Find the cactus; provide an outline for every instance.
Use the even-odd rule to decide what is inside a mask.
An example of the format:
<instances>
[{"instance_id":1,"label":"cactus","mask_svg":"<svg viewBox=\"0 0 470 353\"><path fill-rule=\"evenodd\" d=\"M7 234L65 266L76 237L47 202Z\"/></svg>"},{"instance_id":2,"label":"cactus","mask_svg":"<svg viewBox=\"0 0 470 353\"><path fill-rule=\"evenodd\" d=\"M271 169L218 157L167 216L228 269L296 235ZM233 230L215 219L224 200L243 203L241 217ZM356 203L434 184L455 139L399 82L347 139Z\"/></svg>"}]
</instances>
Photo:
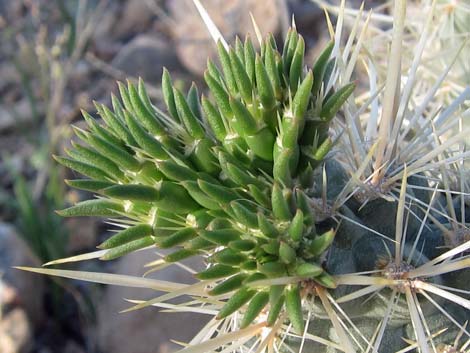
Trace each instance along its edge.
<instances>
[{"instance_id":1,"label":"cactus","mask_svg":"<svg viewBox=\"0 0 470 353\"><path fill-rule=\"evenodd\" d=\"M300 302L308 293L302 290L304 281L326 288L334 288L336 284L327 270L322 267L321 259L335 238L334 228L320 231L315 225L308 175L316 170L333 146L328 131L330 122L354 89L354 84L348 84L335 91L325 92L321 89L330 78L325 74L333 44L328 44L311 70L304 70L304 40L293 27L289 32L281 54L277 49L273 37L267 36L259 54L248 36L242 44L238 39L235 49L218 43L221 71L210 61L205 76L211 97L200 96L194 83L186 94L172 86L170 74L165 70L162 81L166 112L154 108L147 95L143 82L119 84L120 99L113 97L113 110L97 103L96 108L105 125L101 125L92 117L83 111L89 130L74 129L79 142L75 144L66 157L54 157L58 162L90 178L67 181L72 187L96 192L100 198L81 202L58 213L64 216L100 216L126 219L128 226L97 247L107 250L100 259L109 260L149 246L165 249L179 247L166 260L204 254L208 268L196 275L196 279L208 281L209 294L216 296L231 293L231 297L219 311L217 318L223 319L248 304L240 325L247 328L265 309L267 316L279 297L285 298L285 304L279 304L277 310L286 311L297 332L301 335L305 325ZM277 280L279 285L255 285ZM294 282L283 283L284 278L295 278Z\"/></svg>"},{"instance_id":2,"label":"cactus","mask_svg":"<svg viewBox=\"0 0 470 353\"><path fill-rule=\"evenodd\" d=\"M183 352L242 351L244 347L260 351L345 352L389 352L438 349L447 352L466 331L470 307L467 288L470 244L468 189L463 161L469 154L464 149L454 150L470 131L464 130L444 142L440 139L452 124L450 115L436 121L437 132L425 126L435 139L411 138L414 112L398 107L393 96L400 84L400 61L392 56L382 99L383 113L381 122L368 126L367 134L378 138L369 148L358 118L368 105L357 107L353 95L356 84L348 82L352 72L342 61L350 52L340 53L338 43L329 42L311 67L304 62L305 43L294 27L290 29L280 52L272 35L265 38L258 53L249 37L228 47L222 39L217 42L220 66L210 61L204 76L209 92L201 97L194 83L186 93L174 87L169 72L163 71L162 86L165 110L153 106L142 82L119 84L120 98L112 96L112 108L96 103L103 125L83 111L88 130L74 129L79 142L67 151L68 157L54 157L58 162L88 178L66 181L70 186L95 193L98 197L77 204L58 213L66 217L95 216L110 218L121 230L101 244L98 252L56 261L51 264L94 258L109 260L149 247L174 250L162 258L166 265L200 255L208 266L195 275L197 283L189 285L115 275L45 269L28 269L32 271L99 282L151 288L169 293L149 301L136 303L130 310L157 304L188 293L194 298L180 310L197 309L214 316L194 344ZM403 26L405 1L397 1L392 49L400 49ZM446 163L455 169L452 173L445 170ZM404 120L412 121L408 127L401 126Z\"/></svg>"}]
</instances>

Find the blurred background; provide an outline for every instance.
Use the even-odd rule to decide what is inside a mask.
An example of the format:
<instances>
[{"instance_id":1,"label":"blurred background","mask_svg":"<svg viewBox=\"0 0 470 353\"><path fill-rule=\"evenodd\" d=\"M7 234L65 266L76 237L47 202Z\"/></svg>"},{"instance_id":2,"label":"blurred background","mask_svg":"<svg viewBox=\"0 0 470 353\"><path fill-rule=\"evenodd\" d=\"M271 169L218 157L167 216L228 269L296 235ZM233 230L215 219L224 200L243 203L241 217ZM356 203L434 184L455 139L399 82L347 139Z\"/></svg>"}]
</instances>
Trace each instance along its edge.
<instances>
[{"instance_id":1,"label":"blurred background","mask_svg":"<svg viewBox=\"0 0 470 353\"><path fill-rule=\"evenodd\" d=\"M170 338L187 342L204 322L204 317L159 312L152 308L125 314L118 313L129 305L122 298L144 299L152 294L141 291L54 279L11 269L14 265L37 266L50 260L90 251L108 235L107 225L94 218L62 219L53 212L87 197L83 193L67 189L62 179L73 176L51 160L51 154L62 154L71 139L71 125L82 126L81 108L94 114L93 100L108 104L111 92L117 92L116 80L144 78L155 104L159 105L161 100L160 79L163 67L168 68L177 84L187 88L193 80L202 88L202 77L208 56L214 56L214 45L191 0L0 0L0 353L95 353L157 353L172 352L178 347ZM308 63L312 61L316 54L329 37L323 10L308 0L208 0L202 2L228 41L233 41L236 35L254 34L249 13L253 14L263 34L274 32L280 43L294 13L297 27L306 40ZM71 269L141 275L144 264L155 259L154 252L144 256L140 253L109 262L91 261L66 267ZM174 266L158 274L158 278L189 282L191 277ZM366 8L377 5L378 1L366 1Z\"/></svg>"}]
</instances>

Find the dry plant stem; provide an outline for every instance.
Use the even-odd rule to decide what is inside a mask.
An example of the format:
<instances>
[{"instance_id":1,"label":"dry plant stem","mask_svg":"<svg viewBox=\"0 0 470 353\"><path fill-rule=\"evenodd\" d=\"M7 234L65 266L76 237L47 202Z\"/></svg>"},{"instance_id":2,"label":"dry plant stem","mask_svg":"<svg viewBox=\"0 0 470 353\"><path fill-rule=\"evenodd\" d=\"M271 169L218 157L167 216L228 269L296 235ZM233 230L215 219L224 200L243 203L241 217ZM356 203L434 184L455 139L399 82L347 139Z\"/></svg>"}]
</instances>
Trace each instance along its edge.
<instances>
[{"instance_id":1,"label":"dry plant stem","mask_svg":"<svg viewBox=\"0 0 470 353\"><path fill-rule=\"evenodd\" d=\"M399 0L395 2L394 17L394 27L387 76L385 90L382 115L380 123L378 139L378 145L374 167L374 171L382 168L383 159L388 141L391 127L395 117L394 114L396 111L396 101L395 97L399 96L399 89L400 81L402 42L406 12L406 0ZM372 180L372 185L378 185L382 178L384 173L384 169L377 173Z\"/></svg>"},{"instance_id":2,"label":"dry plant stem","mask_svg":"<svg viewBox=\"0 0 470 353\"><path fill-rule=\"evenodd\" d=\"M63 101L64 94L71 72L82 55L87 43L95 28L98 22L99 18L103 12L107 4L108 0L101 0L96 9L93 15L89 18L88 22L84 23L87 14L85 12L86 4L86 0L82 0L79 4L79 12L76 26L77 26L76 32L80 33L75 46L70 56L64 65L61 75L51 83L52 91L52 95L47 108L46 119L47 129L50 135L49 146L49 150L54 153L58 141L63 131L63 126L68 126L70 122L67 120L58 125L57 114ZM49 171L47 166L40 171L33 191L34 199L39 199L46 184Z\"/></svg>"}]
</instances>

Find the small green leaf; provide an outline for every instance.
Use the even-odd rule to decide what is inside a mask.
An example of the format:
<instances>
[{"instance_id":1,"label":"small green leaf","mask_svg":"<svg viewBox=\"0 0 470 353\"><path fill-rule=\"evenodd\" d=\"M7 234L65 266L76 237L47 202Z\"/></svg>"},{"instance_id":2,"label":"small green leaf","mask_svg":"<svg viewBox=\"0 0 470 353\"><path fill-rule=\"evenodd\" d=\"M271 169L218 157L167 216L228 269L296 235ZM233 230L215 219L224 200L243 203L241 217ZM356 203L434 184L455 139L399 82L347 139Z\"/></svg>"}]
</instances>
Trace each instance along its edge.
<instances>
[{"instance_id":1,"label":"small green leaf","mask_svg":"<svg viewBox=\"0 0 470 353\"><path fill-rule=\"evenodd\" d=\"M233 240L228 243L229 248L233 249L233 250L245 252L253 250L256 246L256 242L248 239L239 239L237 240Z\"/></svg>"},{"instance_id":2,"label":"small green leaf","mask_svg":"<svg viewBox=\"0 0 470 353\"><path fill-rule=\"evenodd\" d=\"M245 39L244 48L244 59L245 67L247 74L251 81L253 83L255 76L255 57L256 53L252 43L251 39L248 34Z\"/></svg>"},{"instance_id":3,"label":"small green leaf","mask_svg":"<svg viewBox=\"0 0 470 353\"><path fill-rule=\"evenodd\" d=\"M266 50L265 59L266 71L271 82L274 92L276 99L280 100L282 97L281 81L279 73L276 62L276 58L275 53L271 46L267 46Z\"/></svg>"},{"instance_id":4,"label":"small green leaf","mask_svg":"<svg viewBox=\"0 0 470 353\"><path fill-rule=\"evenodd\" d=\"M274 239L276 240L271 240L269 241L265 244L260 247L266 252L266 253L274 255L278 255L279 253L280 243L279 239Z\"/></svg>"},{"instance_id":5,"label":"small green leaf","mask_svg":"<svg viewBox=\"0 0 470 353\"><path fill-rule=\"evenodd\" d=\"M175 181L189 181L198 179L198 174L194 171L188 167L183 165L179 164L172 160L168 160L164 161L158 162L158 167L161 172L169 179Z\"/></svg>"},{"instance_id":6,"label":"small green leaf","mask_svg":"<svg viewBox=\"0 0 470 353\"><path fill-rule=\"evenodd\" d=\"M162 80L162 92L164 101L167 107L168 111L175 121L179 122L180 120L176 107L173 91L173 86L170 74L166 68L163 69Z\"/></svg>"},{"instance_id":7,"label":"small green leaf","mask_svg":"<svg viewBox=\"0 0 470 353\"><path fill-rule=\"evenodd\" d=\"M105 181L111 178L104 172L100 169L88 164L74 160L69 158L57 156L54 155L53 157L56 161L62 165L75 171L88 177L102 181Z\"/></svg>"},{"instance_id":8,"label":"small green leaf","mask_svg":"<svg viewBox=\"0 0 470 353\"><path fill-rule=\"evenodd\" d=\"M300 37L295 29L291 29L290 34L288 34L287 43L286 41L282 57L283 59L283 65L285 74L288 75L290 70L291 65L297 45L299 38Z\"/></svg>"},{"instance_id":9,"label":"small green leaf","mask_svg":"<svg viewBox=\"0 0 470 353\"><path fill-rule=\"evenodd\" d=\"M175 183L167 181L162 181L155 185L158 190L160 198L155 204L159 207L163 209L168 212L172 212L186 214L194 211L201 208L198 204L193 200L184 187Z\"/></svg>"},{"instance_id":10,"label":"small green leaf","mask_svg":"<svg viewBox=\"0 0 470 353\"><path fill-rule=\"evenodd\" d=\"M230 118L233 114L230 106L229 99L229 95L221 84L207 71L206 71L204 75L205 80L210 90L216 101L218 107L222 113L226 118Z\"/></svg>"},{"instance_id":11,"label":"small green leaf","mask_svg":"<svg viewBox=\"0 0 470 353\"><path fill-rule=\"evenodd\" d=\"M98 136L110 144L122 147L123 145L121 139L117 136L112 133L112 130L106 129L99 125L86 111L82 110L81 109L82 114L90 128L91 131L97 136Z\"/></svg>"},{"instance_id":12,"label":"small green leaf","mask_svg":"<svg viewBox=\"0 0 470 353\"><path fill-rule=\"evenodd\" d=\"M305 121L305 114L307 110L310 99L311 91L314 79L311 69L307 75L302 82L294 97L292 104L292 108L293 116L297 119L301 119L301 121Z\"/></svg>"},{"instance_id":13,"label":"small green leaf","mask_svg":"<svg viewBox=\"0 0 470 353\"><path fill-rule=\"evenodd\" d=\"M221 205L225 205L238 198L238 195L228 188L223 186L213 184L205 181L201 179L198 179L198 184L201 190L207 195L212 198Z\"/></svg>"},{"instance_id":14,"label":"small green leaf","mask_svg":"<svg viewBox=\"0 0 470 353\"><path fill-rule=\"evenodd\" d=\"M239 273L225 280L217 285L211 290L209 292L210 295L214 295L214 296L232 292L240 288L243 284L244 279L248 276L245 275L247 274Z\"/></svg>"},{"instance_id":15,"label":"small green leaf","mask_svg":"<svg viewBox=\"0 0 470 353\"><path fill-rule=\"evenodd\" d=\"M189 106L191 110L195 117L201 121L202 120L201 107L200 109L199 95L197 87L195 83L196 82L192 82L186 98Z\"/></svg>"},{"instance_id":16,"label":"small green leaf","mask_svg":"<svg viewBox=\"0 0 470 353\"><path fill-rule=\"evenodd\" d=\"M119 100L114 93L111 93L111 100L113 109L117 118L123 123L125 122L123 117L122 112L124 109L124 108Z\"/></svg>"},{"instance_id":17,"label":"small green leaf","mask_svg":"<svg viewBox=\"0 0 470 353\"><path fill-rule=\"evenodd\" d=\"M102 181L90 179L76 179L74 180L65 180L65 183L71 187L78 189L83 190L94 192L98 192L98 191L110 186L114 185L113 183L105 181Z\"/></svg>"},{"instance_id":18,"label":"small green leaf","mask_svg":"<svg viewBox=\"0 0 470 353\"><path fill-rule=\"evenodd\" d=\"M117 179L121 180L125 178L123 172L119 168L117 164L102 155L91 149L72 142L73 149L69 150L65 150L67 154L76 160L90 165L100 169L104 171L110 178L115 180Z\"/></svg>"},{"instance_id":19,"label":"small green leaf","mask_svg":"<svg viewBox=\"0 0 470 353\"><path fill-rule=\"evenodd\" d=\"M315 152L313 156L313 159L317 161L322 161L326 156L333 146L333 142L331 138L329 137L322 142L322 143Z\"/></svg>"},{"instance_id":20,"label":"small green leaf","mask_svg":"<svg viewBox=\"0 0 470 353\"><path fill-rule=\"evenodd\" d=\"M326 288L333 289L334 289L338 286L337 285L333 277L326 272L323 272L318 276L314 278L314 281Z\"/></svg>"},{"instance_id":21,"label":"small green leaf","mask_svg":"<svg viewBox=\"0 0 470 353\"><path fill-rule=\"evenodd\" d=\"M134 157L121 147L111 144L98 136L90 135L89 134L88 139L89 144L94 147L97 151L118 165L122 167L131 171L136 171L140 168L140 164Z\"/></svg>"},{"instance_id":22,"label":"small green leaf","mask_svg":"<svg viewBox=\"0 0 470 353\"><path fill-rule=\"evenodd\" d=\"M334 117L341 107L346 101L353 92L355 88L355 83L349 83L341 88L330 97L328 99L323 106L319 116L326 121L330 121Z\"/></svg>"},{"instance_id":23,"label":"small green leaf","mask_svg":"<svg viewBox=\"0 0 470 353\"><path fill-rule=\"evenodd\" d=\"M213 254L209 259L214 262L231 266L237 266L247 260L247 256L231 249L226 248Z\"/></svg>"},{"instance_id":24,"label":"small green leaf","mask_svg":"<svg viewBox=\"0 0 470 353\"><path fill-rule=\"evenodd\" d=\"M294 158L294 150L291 148L283 148L274 160L273 173L274 180L286 186L290 186L292 183L292 178L291 169L292 161Z\"/></svg>"},{"instance_id":25,"label":"small green leaf","mask_svg":"<svg viewBox=\"0 0 470 353\"><path fill-rule=\"evenodd\" d=\"M190 159L196 166L198 170L202 171L214 176L218 175L220 171L220 168L217 162L217 159L213 150L214 146L213 141L209 138L205 137L195 142Z\"/></svg>"},{"instance_id":26,"label":"small green leaf","mask_svg":"<svg viewBox=\"0 0 470 353\"><path fill-rule=\"evenodd\" d=\"M296 274L301 277L307 277L311 278L319 276L323 272L323 268L320 266L316 264L310 263L303 263L299 265L298 265L296 269Z\"/></svg>"},{"instance_id":27,"label":"small green leaf","mask_svg":"<svg viewBox=\"0 0 470 353\"><path fill-rule=\"evenodd\" d=\"M313 67L314 83L312 89L312 93L316 96L319 92L321 88L326 67L328 63L331 54L334 47L334 41L330 41L324 49L316 61Z\"/></svg>"},{"instance_id":28,"label":"small green leaf","mask_svg":"<svg viewBox=\"0 0 470 353\"><path fill-rule=\"evenodd\" d=\"M185 246L187 248L191 250L195 250L212 249L215 247L214 243L207 240L201 237L196 237L188 242Z\"/></svg>"},{"instance_id":29,"label":"small green leaf","mask_svg":"<svg viewBox=\"0 0 470 353\"><path fill-rule=\"evenodd\" d=\"M243 44L240 39L238 35L236 35L235 40L235 52L239 60L243 66L245 65L244 56L244 49Z\"/></svg>"},{"instance_id":30,"label":"small green leaf","mask_svg":"<svg viewBox=\"0 0 470 353\"><path fill-rule=\"evenodd\" d=\"M221 65L227 87L231 95L237 96L238 90L234 74L231 66L230 57L220 40L217 44L218 53Z\"/></svg>"},{"instance_id":31,"label":"small green leaf","mask_svg":"<svg viewBox=\"0 0 470 353\"><path fill-rule=\"evenodd\" d=\"M258 131L258 127L256 121L244 104L239 100L234 98L230 98L229 103L232 110L234 114L234 118L231 122L234 128L239 135L245 137L245 136L254 135Z\"/></svg>"},{"instance_id":32,"label":"small green leaf","mask_svg":"<svg viewBox=\"0 0 470 353\"><path fill-rule=\"evenodd\" d=\"M267 161L273 161L273 147L275 143L275 139L276 139L274 135L268 127L264 127L254 135L249 136L245 136L245 140L248 145L255 155Z\"/></svg>"},{"instance_id":33,"label":"small green leaf","mask_svg":"<svg viewBox=\"0 0 470 353\"><path fill-rule=\"evenodd\" d=\"M211 103L208 99L203 96L202 99L202 107L206 118L215 136L219 141L223 142L227 134L223 119L218 111Z\"/></svg>"},{"instance_id":34,"label":"small green leaf","mask_svg":"<svg viewBox=\"0 0 470 353\"><path fill-rule=\"evenodd\" d=\"M187 258L197 255L201 254L198 250L186 249L180 249L168 255L163 258L165 262L170 263L178 262Z\"/></svg>"},{"instance_id":35,"label":"small green leaf","mask_svg":"<svg viewBox=\"0 0 470 353\"><path fill-rule=\"evenodd\" d=\"M255 201L263 207L267 208L269 209L271 205L271 202L267 192L262 191L258 186L253 184L249 184L248 187L250 195L252 196Z\"/></svg>"},{"instance_id":36,"label":"small green leaf","mask_svg":"<svg viewBox=\"0 0 470 353\"><path fill-rule=\"evenodd\" d=\"M199 233L201 237L214 243L220 245L226 245L233 241L239 240L241 236L240 232L232 228L228 228L226 229L207 230L203 230Z\"/></svg>"},{"instance_id":37,"label":"small green leaf","mask_svg":"<svg viewBox=\"0 0 470 353\"><path fill-rule=\"evenodd\" d=\"M267 319L267 326L271 326L275 324L279 317L280 312L282 309L284 305L285 301L285 296L281 295L275 302L271 302L270 309Z\"/></svg>"},{"instance_id":38,"label":"small green leaf","mask_svg":"<svg viewBox=\"0 0 470 353\"><path fill-rule=\"evenodd\" d=\"M257 266L257 262L255 261L247 261L240 264L240 268L247 271L252 271L256 270Z\"/></svg>"},{"instance_id":39,"label":"small green leaf","mask_svg":"<svg viewBox=\"0 0 470 353\"><path fill-rule=\"evenodd\" d=\"M303 37L299 35L296 47L293 56L289 71L290 88L293 95L296 92L301 79L302 72L303 66L303 61L305 53L305 43Z\"/></svg>"},{"instance_id":40,"label":"small green leaf","mask_svg":"<svg viewBox=\"0 0 470 353\"><path fill-rule=\"evenodd\" d=\"M262 212L258 212L257 214L258 222L258 227L265 236L271 238L275 238L278 236L279 232L275 226L270 222Z\"/></svg>"},{"instance_id":41,"label":"small green leaf","mask_svg":"<svg viewBox=\"0 0 470 353\"><path fill-rule=\"evenodd\" d=\"M120 93L121 99L124 105L124 108L128 110L130 112L134 114L134 109L130 99L128 91L125 85L121 82L117 82L119 91Z\"/></svg>"},{"instance_id":42,"label":"small green leaf","mask_svg":"<svg viewBox=\"0 0 470 353\"><path fill-rule=\"evenodd\" d=\"M241 96L245 102L250 103L252 102L252 88L250 79L247 74L245 70L244 65L233 49L230 49L229 52L230 61L233 74L236 78L237 86Z\"/></svg>"},{"instance_id":43,"label":"small green leaf","mask_svg":"<svg viewBox=\"0 0 470 353\"><path fill-rule=\"evenodd\" d=\"M263 291L258 293L251 299L245 312L242 320L240 324L240 328L244 328L251 324L256 318L267 304L269 300L269 294Z\"/></svg>"},{"instance_id":44,"label":"small green leaf","mask_svg":"<svg viewBox=\"0 0 470 353\"><path fill-rule=\"evenodd\" d=\"M159 136L165 135L165 130L163 126L157 119L153 109L149 110L143 102L139 95L138 91L132 83L128 80L128 90L129 98L131 102L133 109L132 110L145 127L151 134Z\"/></svg>"},{"instance_id":45,"label":"small green leaf","mask_svg":"<svg viewBox=\"0 0 470 353\"><path fill-rule=\"evenodd\" d=\"M209 57L207 60L207 69L209 75L210 73L211 77L216 80L220 83L218 84L222 84L223 80L222 75L218 68L217 67L212 61Z\"/></svg>"},{"instance_id":46,"label":"small green leaf","mask_svg":"<svg viewBox=\"0 0 470 353\"><path fill-rule=\"evenodd\" d=\"M296 213L289 226L289 227L288 231L291 238L294 242L297 242L301 240L303 234L304 218L302 210L298 209L297 209Z\"/></svg>"},{"instance_id":47,"label":"small green leaf","mask_svg":"<svg viewBox=\"0 0 470 353\"><path fill-rule=\"evenodd\" d=\"M286 289L286 295L285 300L286 310L289 318L295 330L298 334L302 335L304 330L305 324L302 312L301 299L299 285L292 285L290 289Z\"/></svg>"},{"instance_id":48,"label":"small green leaf","mask_svg":"<svg viewBox=\"0 0 470 353\"><path fill-rule=\"evenodd\" d=\"M149 111L152 111L153 109L152 104L150 100L150 98L145 87L145 84L142 78L140 77L139 76L137 86L138 94L141 100L145 106Z\"/></svg>"},{"instance_id":49,"label":"small green leaf","mask_svg":"<svg viewBox=\"0 0 470 353\"><path fill-rule=\"evenodd\" d=\"M165 249L177 246L182 244L196 237L198 232L193 228L185 228L178 231L168 236L160 237L155 237L155 242L159 248Z\"/></svg>"},{"instance_id":50,"label":"small green leaf","mask_svg":"<svg viewBox=\"0 0 470 353\"><path fill-rule=\"evenodd\" d=\"M258 266L258 271L270 277L280 277L286 275L286 268L284 264L280 262L276 261L272 261L274 262L268 262Z\"/></svg>"},{"instance_id":51,"label":"small green leaf","mask_svg":"<svg viewBox=\"0 0 470 353\"><path fill-rule=\"evenodd\" d=\"M220 210L221 208L218 202L214 201L215 200L202 191L197 182L189 180L181 182L181 184L187 191L192 198L199 204L205 208L211 210Z\"/></svg>"},{"instance_id":52,"label":"small green leaf","mask_svg":"<svg viewBox=\"0 0 470 353\"><path fill-rule=\"evenodd\" d=\"M167 159L168 155L160 141L156 139L147 132L127 110L123 112L126 122L133 137L137 142L140 147L149 155L154 158L161 160L162 159Z\"/></svg>"},{"instance_id":53,"label":"small green leaf","mask_svg":"<svg viewBox=\"0 0 470 353\"><path fill-rule=\"evenodd\" d=\"M225 265L217 264L210 267L203 271L196 274L195 277L200 280L207 280L223 278L236 274L240 270L237 268Z\"/></svg>"},{"instance_id":54,"label":"small green leaf","mask_svg":"<svg viewBox=\"0 0 470 353\"><path fill-rule=\"evenodd\" d=\"M110 197L122 200L142 201L154 202L160 200L160 194L158 190L152 187L143 185L133 184L126 184L122 185L114 185L110 187L106 188L102 190L103 194Z\"/></svg>"},{"instance_id":55,"label":"small green leaf","mask_svg":"<svg viewBox=\"0 0 470 353\"><path fill-rule=\"evenodd\" d=\"M260 56L256 54L255 64L256 82L259 96L265 110L270 110L274 107L276 102L275 97L274 90L272 84L265 67Z\"/></svg>"},{"instance_id":56,"label":"small green leaf","mask_svg":"<svg viewBox=\"0 0 470 353\"><path fill-rule=\"evenodd\" d=\"M282 262L286 264L290 264L295 262L297 257L296 251L290 246L286 243L281 241L279 249L279 257Z\"/></svg>"},{"instance_id":57,"label":"small green leaf","mask_svg":"<svg viewBox=\"0 0 470 353\"><path fill-rule=\"evenodd\" d=\"M269 289L269 296L270 304L272 307L275 306L278 301L284 294L285 285L271 285Z\"/></svg>"},{"instance_id":58,"label":"small green leaf","mask_svg":"<svg viewBox=\"0 0 470 353\"><path fill-rule=\"evenodd\" d=\"M244 285L249 284L249 283L261 280L267 279L267 276L259 272L255 272L251 274L243 281L243 283Z\"/></svg>"},{"instance_id":59,"label":"small green leaf","mask_svg":"<svg viewBox=\"0 0 470 353\"><path fill-rule=\"evenodd\" d=\"M319 236L315 237L311 242L308 248L308 252L314 256L318 256L320 255L327 250L334 240L335 235L335 231L332 229Z\"/></svg>"},{"instance_id":60,"label":"small green leaf","mask_svg":"<svg viewBox=\"0 0 470 353\"><path fill-rule=\"evenodd\" d=\"M132 226L121 231L109 238L97 247L103 249L108 249L119 246L132 241L142 238L146 237L153 234L152 227L147 224L137 224L139 225Z\"/></svg>"},{"instance_id":61,"label":"small green leaf","mask_svg":"<svg viewBox=\"0 0 470 353\"><path fill-rule=\"evenodd\" d=\"M114 247L107 251L100 259L103 260L112 260L120 257L132 252L145 248L149 246L154 245L154 241L151 236L147 236L140 239L133 240L120 245Z\"/></svg>"},{"instance_id":62,"label":"small green leaf","mask_svg":"<svg viewBox=\"0 0 470 353\"><path fill-rule=\"evenodd\" d=\"M60 215L66 217L86 216L107 217L113 217L120 216L124 209L122 204L106 200L100 199L95 199L93 200L88 200L80 202L73 206L57 212Z\"/></svg>"},{"instance_id":63,"label":"small green leaf","mask_svg":"<svg viewBox=\"0 0 470 353\"><path fill-rule=\"evenodd\" d=\"M200 123L197 118L191 110L186 99L180 91L175 88L173 90L177 110L180 117L189 135L195 139L202 139L205 135L204 131Z\"/></svg>"},{"instance_id":64,"label":"small green leaf","mask_svg":"<svg viewBox=\"0 0 470 353\"><path fill-rule=\"evenodd\" d=\"M257 214L241 204L239 201L231 201L230 206L233 211L235 215L237 220L241 223L250 228L257 228L258 224Z\"/></svg>"},{"instance_id":65,"label":"small green leaf","mask_svg":"<svg viewBox=\"0 0 470 353\"><path fill-rule=\"evenodd\" d=\"M103 104L99 104L95 102L95 105L100 115L106 123L115 133L121 140L125 141L128 145L133 146L137 143L136 142L130 133L128 129L124 124L122 120L115 115L110 109ZM121 112L122 114L122 109Z\"/></svg>"},{"instance_id":66,"label":"small green leaf","mask_svg":"<svg viewBox=\"0 0 470 353\"><path fill-rule=\"evenodd\" d=\"M302 209L304 225L305 224L308 228L309 227L315 224L314 212L311 207L309 202L309 198L307 196L302 190L298 189L296 189L296 202L297 206L301 211Z\"/></svg>"},{"instance_id":67,"label":"small green leaf","mask_svg":"<svg viewBox=\"0 0 470 353\"><path fill-rule=\"evenodd\" d=\"M233 295L230 298L224 306L222 307L217 316L217 319L222 319L232 314L240 308L250 300L256 293L256 291L246 287L242 287Z\"/></svg>"},{"instance_id":68,"label":"small green leaf","mask_svg":"<svg viewBox=\"0 0 470 353\"><path fill-rule=\"evenodd\" d=\"M289 205L284 196L281 188L278 183L274 183L273 186L271 198L272 204L272 209L275 217L280 220L286 221L292 219L292 214Z\"/></svg>"}]
</instances>

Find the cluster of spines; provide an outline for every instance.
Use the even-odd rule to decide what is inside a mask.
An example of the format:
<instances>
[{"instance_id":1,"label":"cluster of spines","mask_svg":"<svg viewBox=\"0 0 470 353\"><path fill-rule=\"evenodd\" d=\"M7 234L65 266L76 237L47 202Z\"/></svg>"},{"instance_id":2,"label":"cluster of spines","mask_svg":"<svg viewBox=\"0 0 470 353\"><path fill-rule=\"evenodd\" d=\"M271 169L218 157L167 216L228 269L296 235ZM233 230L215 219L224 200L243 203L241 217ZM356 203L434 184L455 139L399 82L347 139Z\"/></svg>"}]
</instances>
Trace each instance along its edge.
<instances>
[{"instance_id":1,"label":"cluster of spines","mask_svg":"<svg viewBox=\"0 0 470 353\"><path fill-rule=\"evenodd\" d=\"M99 199L85 201L60 212L63 216L98 216L128 219L120 221L127 227L100 245L106 252L102 259L111 259L154 244L160 248L182 247L165 258L167 262L176 261L198 254L205 254L210 267L196 275L199 279L215 281L209 294L218 295L234 292L217 317L226 317L248 302L241 326L249 325L269 303L268 323L272 324L282 309L286 309L295 328L303 331L300 285L255 287L247 285L254 281L291 275L314 280L323 287L335 287L334 281L318 263L318 259L334 240L333 229L321 235L316 234L314 216L308 191L311 181L309 174L323 159L332 146L328 131L328 124L352 92L354 85L350 84L337 91L324 92L335 63L330 59L333 43L328 45L310 71L304 69L304 40L295 30L289 30L282 55L278 52L273 37L269 35L261 47L261 54L257 53L248 37L243 44L238 38L233 49L218 45L221 70L209 60L205 78L212 98L200 98L194 83L186 95L174 87L167 71L163 72L162 87L167 114L152 105L141 80L137 84L119 85L121 100L112 95L112 111L102 104L95 105L105 125L101 125L84 111L89 130L74 129L82 144L76 142L68 152L69 157L56 157L57 161L90 178L68 181L70 186L98 193Z\"/></svg>"}]
</instances>

